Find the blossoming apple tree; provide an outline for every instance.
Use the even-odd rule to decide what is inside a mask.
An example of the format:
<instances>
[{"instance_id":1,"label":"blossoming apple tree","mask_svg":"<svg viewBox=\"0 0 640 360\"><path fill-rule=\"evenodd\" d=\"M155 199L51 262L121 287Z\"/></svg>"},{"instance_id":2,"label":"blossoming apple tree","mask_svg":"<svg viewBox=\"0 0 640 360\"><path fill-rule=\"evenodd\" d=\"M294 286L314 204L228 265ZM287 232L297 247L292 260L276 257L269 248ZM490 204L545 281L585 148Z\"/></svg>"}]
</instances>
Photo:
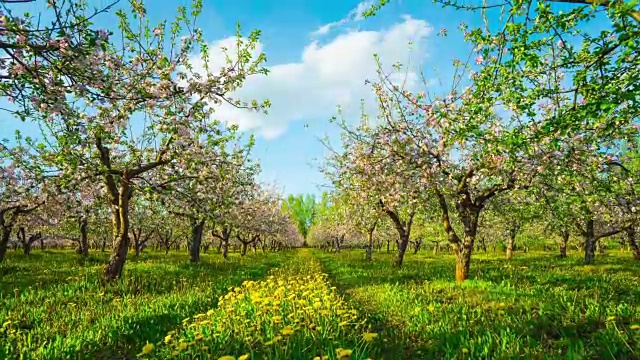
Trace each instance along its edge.
<instances>
[{"instance_id":1,"label":"blossoming apple tree","mask_svg":"<svg viewBox=\"0 0 640 360\"><path fill-rule=\"evenodd\" d=\"M111 254L102 277L107 281L118 278L122 273L129 246L130 221L129 217L130 201L137 191L152 191L155 185L147 182L161 177L156 175L166 169L173 169L174 183L197 175L189 172L190 155L199 153L196 149L205 147L204 141L214 141L223 126L211 118L217 104L228 102L236 106L259 110L269 104L246 103L227 95L239 88L248 76L267 73L262 67L263 55L254 56L251 52L258 40L259 31L243 38L238 30L235 52L225 49L226 63L221 69L210 69L210 53L199 29L195 27L195 20L201 9L202 1L195 1L191 7L192 19L185 7L180 7L175 21L168 26L164 22L154 27L148 22L143 2L131 1L131 12L117 11L119 33L116 37L103 30L85 56L70 59L64 64L90 81L70 84L54 72L46 80L46 86L26 75L20 79L32 88L30 101L25 103L24 113L34 117L42 127L45 141L31 143L43 167L56 170L58 180L65 183L79 183L78 179L101 181L106 191L110 209L113 237ZM202 69L194 68L189 58L199 45ZM63 53L69 48L61 45L59 51ZM79 31L75 36L89 36ZM152 171L156 176L148 176Z\"/></svg>"}]
</instances>

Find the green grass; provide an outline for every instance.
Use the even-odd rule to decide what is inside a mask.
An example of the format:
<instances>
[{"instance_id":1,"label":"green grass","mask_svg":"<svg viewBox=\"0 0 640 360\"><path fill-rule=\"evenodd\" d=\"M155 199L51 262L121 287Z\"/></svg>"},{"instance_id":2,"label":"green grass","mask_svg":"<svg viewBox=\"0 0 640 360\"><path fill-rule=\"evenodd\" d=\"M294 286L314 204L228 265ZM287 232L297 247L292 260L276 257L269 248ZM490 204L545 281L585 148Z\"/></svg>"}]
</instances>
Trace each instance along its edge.
<instances>
[{"instance_id":1,"label":"green grass","mask_svg":"<svg viewBox=\"0 0 640 360\"><path fill-rule=\"evenodd\" d=\"M349 305L328 281L318 261L312 257L308 249L299 250L296 258L271 271L267 278L258 282L249 281L234 289L219 299L217 308L186 319L178 331L168 333L164 340L154 345L147 345L147 351L141 351L142 355L158 359L174 358L181 359L207 358L218 359L227 357L245 359L312 359L326 356L333 358L366 359L379 352L378 334L370 333L365 316Z\"/></svg>"},{"instance_id":2,"label":"green grass","mask_svg":"<svg viewBox=\"0 0 640 360\"><path fill-rule=\"evenodd\" d=\"M204 255L202 264L190 265L186 253L143 253L139 259L130 258L122 281L103 289L98 279L107 255L97 253L84 261L69 251L35 251L30 257L11 252L6 262L0 265L0 359L21 357L27 359L219 358L225 356L247 359L383 359L539 359L552 358L581 359L640 359L640 266L627 255L614 252L599 257L595 266L585 266L577 254L563 260L550 253L519 254L509 262L500 254L478 254L473 258L470 280L462 284L453 283L454 261L452 255L408 254L403 269L392 268L393 254L375 253L373 263L365 262L363 250L350 250L337 254L305 250L241 256L234 254L225 262L218 254Z\"/></svg>"},{"instance_id":3,"label":"green grass","mask_svg":"<svg viewBox=\"0 0 640 360\"><path fill-rule=\"evenodd\" d=\"M363 251L345 251L338 255L314 251L316 255L350 300L367 311L386 340L407 358L492 358L636 359L640 357L640 330L634 330L640 322L640 266L627 255L614 254L599 258L597 265L585 266L577 256L561 259L552 254L535 253L521 254L510 261L502 260L502 254L477 254L472 263L471 279L463 284L453 283L454 259L451 255L409 254L401 271L392 267L392 254L376 254L373 263L365 262Z\"/></svg>"},{"instance_id":4,"label":"green grass","mask_svg":"<svg viewBox=\"0 0 640 360\"><path fill-rule=\"evenodd\" d=\"M84 261L70 251L34 251L29 257L10 252L7 261L0 265L0 359L22 356L26 359L113 358L135 355L145 343L159 341L185 318L214 306L219 296L246 279L260 279L271 269L291 257L292 253L268 254L250 254L243 258L233 253L228 261L224 261L219 254L204 255L202 264L191 265L186 254L143 253L139 259L129 258L122 281L105 289L101 289L99 276L107 255L97 253Z\"/></svg>"}]
</instances>

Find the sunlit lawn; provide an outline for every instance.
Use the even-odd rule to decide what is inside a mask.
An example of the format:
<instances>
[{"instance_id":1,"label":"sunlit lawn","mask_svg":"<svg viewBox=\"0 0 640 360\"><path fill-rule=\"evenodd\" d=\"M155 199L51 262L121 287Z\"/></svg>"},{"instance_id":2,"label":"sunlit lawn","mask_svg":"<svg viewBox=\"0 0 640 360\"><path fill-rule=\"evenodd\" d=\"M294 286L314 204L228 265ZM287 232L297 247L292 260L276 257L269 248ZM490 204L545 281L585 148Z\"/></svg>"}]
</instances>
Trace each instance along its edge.
<instances>
[{"instance_id":1,"label":"sunlit lawn","mask_svg":"<svg viewBox=\"0 0 640 360\"><path fill-rule=\"evenodd\" d=\"M0 313L0 359L19 357L20 353L27 358L61 359L66 358L121 358L125 355L135 355L145 343L161 340L167 332L178 326L184 318L211 308L230 286L235 286L247 279L260 279L270 269L291 257L292 253L268 254L250 254L243 258L234 253L227 262L218 254L204 255L202 264L190 265L187 254L143 253L139 259L130 256L122 282L105 290L100 287L99 274L102 266L106 261L106 254L96 253L83 263L75 253L68 251L34 251L29 257L10 252L7 261L0 266L0 299L2 306Z\"/></svg>"},{"instance_id":2,"label":"sunlit lawn","mask_svg":"<svg viewBox=\"0 0 640 360\"><path fill-rule=\"evenodd\" d=\"M597 265L585 266L577 253L564 260L551 253L519 254L509 262L500 253L478 254L473 260L470 280L461 285L453 283L454 258L446 254L408 254L402 270L392 267L393 254L375 253L372 264L364 260L364 250L346 250L339 254L303 249L278 253L250 254L243 258L234 253L227 262L218 254L203 255L203 264L191 265L185 253L143 253L139 260L131 256L122 282L104 289L100 286L99 272L107 257L99 252L82 262L74 252L36 251L29 257L11 252L6 263L1 265L0 358L53 359L175 358L296 359L463 359L546 358L637 359L640 345L640 266L627 254L612 252L597 259Z\"/></svg>"},{"instance_id":3,"label":"sunlit lawn","mask_svg":"<svg viewBox=\"0 0 640 360\"><path fill-rule=\"evenodd\" d=\"M329 273L353 302L376 319L378 328L389 343L404 353L402 358L506 358L629 359L640 358L640 264L631 260L631 255L614 252L598 259L595 266L585 266L577 253L563 260L550 253L519 254L511 261L505 261L500 253L479 254L473 260L470 280L460 286L453 282L454 256L425 254L407 255L405 266L400 271L392 267L392 254L375 253L373 263L366 263L363 250L350 250L337 254L315 251Z\"/></svg>"}]
</instances>

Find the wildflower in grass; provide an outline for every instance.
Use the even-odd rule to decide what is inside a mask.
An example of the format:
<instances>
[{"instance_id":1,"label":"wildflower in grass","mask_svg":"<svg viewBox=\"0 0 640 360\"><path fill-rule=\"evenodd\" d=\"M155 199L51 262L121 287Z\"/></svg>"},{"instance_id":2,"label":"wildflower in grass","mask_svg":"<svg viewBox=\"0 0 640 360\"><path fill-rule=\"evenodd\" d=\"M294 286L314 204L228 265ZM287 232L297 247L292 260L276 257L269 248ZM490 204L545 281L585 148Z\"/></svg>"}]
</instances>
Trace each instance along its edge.
<instances>
[{"instance_id":1,"label":"wildflower in grass","mask_svg":"<svg viewBox=\"0 0 640 360\"><path fill-rule=\"evenodd\" d=\"M635 330L640 330L640 325L636 324L634 324L630 326L630 329Z\"/></svg>"},{"instance_id":2,"label":"wildflower in grass","mask_svg":"<svg viewBox=\"0 0 640 360\"><path fill-rule=\"evenodd\" d=\"M286 335L285 336L293 334L294 331L292 327L290 326L286 326L285 328L280 331L282 335Z\"/></svg>"},{"instance_id":3,"label":"wildflower in grass","mask_svg":"<svg viewBox=\"0 0 640 360\"><path fill-rule=\"evenodd\" d=\"M613 321L617 318L614 316L608 316L606 320L608 322Z\"/></svg>"},{"instance_id":4,"label":"wildflower in grass","mask_svg":"<svg viewBox=\"0 0 640 360\"><path fill-rule=\"evenodd\" d=\"M248 360L250 358L250 354L246 354L242 355L239 358L238 356L238 360Z\"/></svg>"},{"instance_id":5,"label":"wildflower in grass","mask_svg":"<svg viewBox=\"0 0 640 360\"><path fill-rule=\"evenodd\" d=\"M376 333L372 333L366 332L368 333L363 334L363 337L364 341L369 342L373 341L379 335Z\"/></svg>"},{"instance_id":6,"label":"wildflower in grass","mask_svg":"<svg viewBox=\"0 0 640 360\"><path fill-rule=\"evenodd\" d=\"M317 356L312 359L314 360L327 360L330 358L328 357L330 356L326 355L321 357L319 356Z\"/></svg>"},{"instance_id":7,"label":"wildflower in grass","mask_svg":"<svg viewBox=\"0 0 640 360\"><path fill-rule=\"evenodd\" d=\"M219 360L235 360L237 359L233 356L228 355L224 356L221 357L217 359Z\"/></svg>"},{"instance_id":8,"label":"wildflower in grass","mask_svg":"<svg viewBox=\"0 0 640 360\"><path fill-rule=\"evenodd\" d=\"M465 348L462 348L462 352L463 354L467 354L469 353L469 349Z\"/></svg>"},{"instance_id":9,"label":"wildflower in grass","mask_svg":"<svg viewBox=\"0 0 640 360\"><path fill-rule=\"evenodd\" d=\"M352 353L352 350L348 349L345 349L339 348L337 349L336 350L336 354L340 359L350 357Z\"/></svg>"},{"instance_id":10,"label":"wildflower in grass","mask_svg":"<svg viewBox=\"0 0 640 360\"><path fill-rule=\"evenodd\" d=\"M168 343L172 341L173 339L172 334L168 334L170 335L165 336L164 341L166 343Z\"/></svg>"},{"instance_id":11,"label":"wildflower in grass","mask_svg":"<svg viewBox=\"0 0 640 360\"><path fill-rule=\"evenodd\" d=\"M137 356L139 357L143 355L146 355L152 352L154 348L154 345L150 343L147 343L142 349L141 354L140 352Z\"/></svg>"}]
</instances>

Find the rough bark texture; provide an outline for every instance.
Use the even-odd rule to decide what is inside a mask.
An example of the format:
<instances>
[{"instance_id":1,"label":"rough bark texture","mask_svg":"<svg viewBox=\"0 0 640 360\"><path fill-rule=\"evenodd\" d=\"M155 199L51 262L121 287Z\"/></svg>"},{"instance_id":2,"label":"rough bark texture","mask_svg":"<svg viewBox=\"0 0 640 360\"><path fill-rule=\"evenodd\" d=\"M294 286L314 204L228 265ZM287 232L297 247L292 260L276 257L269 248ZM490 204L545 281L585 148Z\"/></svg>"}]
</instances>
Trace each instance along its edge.
<instances>
[{"instance_id":1,"label":"rough bark texture","mask_svg":"<svg viewBox=\"0 0 640 360\"><path fill-rule=\"evenodd\" d=\"M130 243L129 234L130 221L129 220L129 204L132 194L132 190L127 181L123 179L121 182L120 189L117 194L119 196L114 200L112 197L111 212L113 234L114 238L110 255L107 265L103 273L103 279L106 283L121 277Z\"/></svg>"},{"instance_id":2,"label":"rough bark texture","mask_svg":"<svg viewBox=\"0 0 640 360\"><path fill-rule=\"evenodd\" d=\"M586 228L583 234L584 239L585 243L584 244L585 258L584 262L587 264L593 264L595 257L596 244L596 240L594 232L594 221L591 219L589 219L586 224Z\"/></svg>"},{"instance_id":3,"label":"rough bark texture","mask_svg":"<svg viewBox=\"0 0 640 360\"><path fill-rule=\"evenodd\" d=\"M509 231L509 236L507 244L506 253L506 259L508 260L512 259L515 248L515 240L519 229L519 225L513 225Z\"/></svg>"},{"instance_id":4,"label":"rough bark texture","mask_svg":"<svg viewBox=\"0 0 640 360\"><path fill-rule=\"evenodd\" d=\"M83 257L88 257L89 253L89 246L87 232L88 234L88 222L87 218L84 216L79 219L80 237L80 255Z\"/></svg>"},{"instance_id":5,"label":"rough bark texture","mask_svg":"<svg viewBox=\"0 0 640 360\"><path fill-rule=\"evenodd\" d=\"M626 230L628 242L633 254L633 256L636 261L640 261L640 248L637 243L636 238L636 232L635 227L631 226Z\"/></svg>"},{"instance_id":6,"label":"rough bark texture","mask_svg":"<svg viewBox=\"0 0 640 360\"><path fill-rule=\"evenodd\" d=\"M414 252L414 254L417 254L419 251L421 247L422 243L422 239L417 239L415 243Z\"/></svg>"},{"instance_id":7,"label":"rough bark texture","mask_svg":"<svg viewBox=\"0 0 640 360\"><path fill-rule=\"evenodd\" d=\"M456 250L456 261L455 278L457 282L463 282L468 278L469 274L470 266L472 251L472 247L462 245L460 248Z\"/></svg>"},{"instance_id":8,"label":"rough bark texture","mask_svg":"<svg viewBox=\"0 0 640 360\"><path fill-rule=\"evenodd\" d=\"M560 257L562 258L566 258L567 256L567 245L569 238L570 235L568 231L566 231L566 230L562 232L562 238L560 246Z\"/></svg>"},{"instance_id":9,"label":"rough bark texture","mask_svg":"<svg viewBox=\"0 0 640 360\"><path fill-rule=\"evenodd\" d=\"M192 222L191 238L190 255L190 260L193 264L200 261L200 254L201 244L204 226L205 220L197 220L193 219Z\"/></svg>"},{"instance_id":10,"label":"rough bark texture","mask_svg":"<svg viewBox=\"0 0 640 360\"><path fill-rule=\"evenodd\" d=\"M366 260L368 261L372 261L373 241L373 233L375 228L373 229L369 229L368 233L367 231L367 236L368 244L366 248Z\"/></svg>"}]
</instances>

